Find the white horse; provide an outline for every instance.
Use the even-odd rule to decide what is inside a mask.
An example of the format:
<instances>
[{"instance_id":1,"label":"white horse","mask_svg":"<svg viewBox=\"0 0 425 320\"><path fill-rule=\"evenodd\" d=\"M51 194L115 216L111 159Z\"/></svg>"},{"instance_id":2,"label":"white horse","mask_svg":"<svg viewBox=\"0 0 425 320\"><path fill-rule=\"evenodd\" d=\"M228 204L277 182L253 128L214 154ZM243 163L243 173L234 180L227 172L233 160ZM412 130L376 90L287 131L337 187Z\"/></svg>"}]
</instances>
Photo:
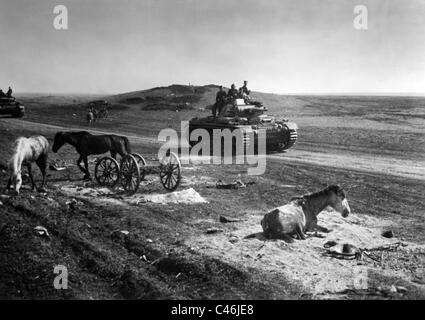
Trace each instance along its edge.
<instances>
[{"instance_id":1,"label":"white horse","mask_svg":"<svg viewBox=\"0 0 425 320\"><path fill-rule=\"evenodd\" d=\"M46 180L46 173L49 145L47 139L43 136L33 136L28 138L24 137L20 137L16 139L13 145L13 154L8 163L9 178L7 188L9 190L12 184L16 193L18 194L22 184L21 168L23 164L27 166L28 172L32 185L32 190L36 189L31 169L32 162L35 162L40 169L43 177L41 188L44 188Z\"/></svg>"},{"instance_id":2,"label":"white horse","mask_svg":"<svg viewBox=\"0 0 425 320\"><path fill-rule=\"evenodd\" d=\"M294 235L301 239L305 239L304 232L316 230L323 232L329 232L331 231L317 224L318 220L317 215L328 206L334 208L337 212L341 213L344 218L348 216L351 211L347 200L345 191L340 187L336 185L331 185L321 191L299 197L292 198L290 203L280 207L278 207L267 213L261 221L262 228L266 237L282 238L291 242L290 236Z\"/></svg>"}]
</instances>

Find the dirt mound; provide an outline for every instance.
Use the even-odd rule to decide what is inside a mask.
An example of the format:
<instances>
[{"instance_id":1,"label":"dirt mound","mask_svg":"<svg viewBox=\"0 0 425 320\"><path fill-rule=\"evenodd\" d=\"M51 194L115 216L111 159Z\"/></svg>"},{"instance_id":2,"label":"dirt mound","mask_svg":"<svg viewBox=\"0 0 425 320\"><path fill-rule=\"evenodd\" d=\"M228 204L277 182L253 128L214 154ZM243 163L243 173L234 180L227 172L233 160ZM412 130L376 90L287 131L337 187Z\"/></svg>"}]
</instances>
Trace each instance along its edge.
<instances>
[{"instance_id":1,"label":"dirt mound","mask_svg":"<svg viewBox=\"0 0 425 320\"><path fill-rule=\"evenodd\" d=\"M192 204L209 203L201 195L192 188L184 190L176 191L169 193L139 194L137 193L130 196L123 197L116 192L107 188L99 188L83 186L67 185L59 188L70 195L92 199L94 198L96 202L105 202L113 204L130 205L136 205L146 203L169 204Z\"/></svg>"}]
</instances>

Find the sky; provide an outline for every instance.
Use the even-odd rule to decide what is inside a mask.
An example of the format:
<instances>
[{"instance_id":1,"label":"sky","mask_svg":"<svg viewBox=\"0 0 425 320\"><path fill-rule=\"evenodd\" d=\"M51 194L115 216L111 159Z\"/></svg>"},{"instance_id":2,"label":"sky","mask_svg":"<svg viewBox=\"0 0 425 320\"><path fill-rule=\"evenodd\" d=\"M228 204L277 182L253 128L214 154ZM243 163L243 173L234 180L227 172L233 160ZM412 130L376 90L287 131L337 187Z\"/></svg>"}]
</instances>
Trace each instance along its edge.
<instances>
[{"instance_id":1,"label":"sky","mask_svg":"<svg viewBox=\"0 0 425 320\"><path fill-rule=\"evenodd\" d=\"M248 79L250 89L257 91L294 94L301 93L425 93L425 0L175 0L0 0L0 88L6 89L9 85L17 92L80 93L120 93L173 84L221 84L229 87L233 82L238 86ZM358 30L353 27L354 7L360 4L368 8L368 30ZM68 30L57 30L52 26L55 15L53 10L56 5L65 5L68 10Z\"/></svg>"}]
</instances>

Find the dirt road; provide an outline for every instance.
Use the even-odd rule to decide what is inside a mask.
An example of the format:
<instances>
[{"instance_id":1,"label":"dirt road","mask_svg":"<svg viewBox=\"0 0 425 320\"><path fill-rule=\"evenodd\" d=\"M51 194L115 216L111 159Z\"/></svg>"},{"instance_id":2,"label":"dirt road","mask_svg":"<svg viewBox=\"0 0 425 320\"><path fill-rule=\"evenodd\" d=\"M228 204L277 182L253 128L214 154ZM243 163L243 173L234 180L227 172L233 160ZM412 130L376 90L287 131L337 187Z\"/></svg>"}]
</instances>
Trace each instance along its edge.
<instances>
[{"instance_id":1,"label":"dirt road","mask_svg":"<svg viewBox=\"0 0 425 320\"><path fill-rule=\"evenodd\" d=\"M307 151L304 145L300 151L296 146L283 154L269 154L266 158L278 161L282 160L299 163L303 163L354 170L373 173L377 173L421 180L425 180L425 156L423 161L419 160L404 160L377 154L371 150L369 155L366 153L352 152L348 150L339 150L331 149L327 151ZM63 127L54 125L39 123L16 119L0 119L0 126L6 126L11 129L22 130L22 129L55 133L62 130L87 130L83 127ZM99 130L88 130L95 134L117 134L126 135L132 143L155 145L159 146L161 143L154 138L140 136L123 132L119 132Z\"/></svg>"}]
</instances>

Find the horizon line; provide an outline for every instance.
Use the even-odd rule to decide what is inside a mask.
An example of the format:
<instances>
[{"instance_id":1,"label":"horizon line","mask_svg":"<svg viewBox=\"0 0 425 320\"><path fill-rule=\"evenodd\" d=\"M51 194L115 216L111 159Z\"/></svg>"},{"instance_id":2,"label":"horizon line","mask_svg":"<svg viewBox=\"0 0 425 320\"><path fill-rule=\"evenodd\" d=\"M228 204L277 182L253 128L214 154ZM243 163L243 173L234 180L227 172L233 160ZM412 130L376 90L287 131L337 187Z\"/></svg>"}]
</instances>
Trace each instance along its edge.
<instances>
[{"instance_id":1,"label":"horizon line","mask_svg":"<svg viewBox=\"0 0 425 320\"><path fill-rule=\"evenodd\" d=\"M417 97L425 97L425 92L354 92L356 91L348 92L271 92L250 90L254 93L295 96L299 95L306 96L310 95L311 96L369 96L397 96L404 97L402 96ZM175 85L189 86L188 84L172 84L168 85L160 86L155 86L148 88L143 89L120 92L108 92L110 93L102 92L48 92L50 91L41 92L29 91L15 92L16 95L24 94L25 95L35 94L38 95L75 95L98 96L108 96L121 95L131 93L135 93L141 91L145 91L150 90L156 88L166 88L170 86ZM212 84L200 85L190 84L190 86L201 87L210 86L217 86L219 85Z\"/></svg>"}]
</instances>

